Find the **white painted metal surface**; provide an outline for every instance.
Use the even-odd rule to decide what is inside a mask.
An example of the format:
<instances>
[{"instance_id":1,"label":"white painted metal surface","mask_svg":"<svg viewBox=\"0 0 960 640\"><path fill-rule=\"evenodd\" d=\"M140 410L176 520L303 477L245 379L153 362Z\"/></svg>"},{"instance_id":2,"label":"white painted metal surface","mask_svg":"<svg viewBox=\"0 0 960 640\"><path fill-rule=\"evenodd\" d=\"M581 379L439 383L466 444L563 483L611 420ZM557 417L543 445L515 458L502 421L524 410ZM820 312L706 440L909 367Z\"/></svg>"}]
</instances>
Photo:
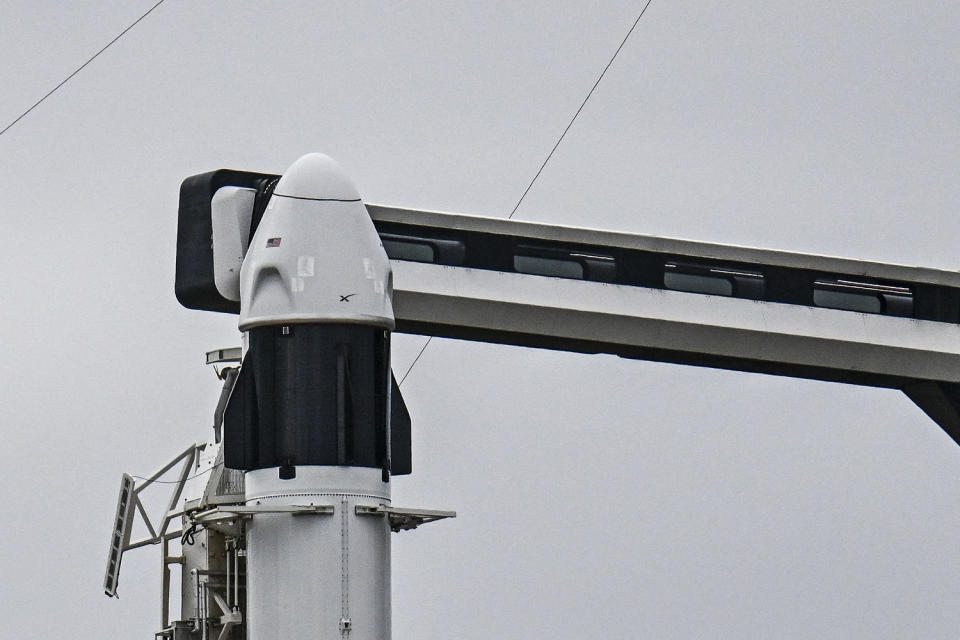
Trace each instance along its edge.
<instances>
[{"instance_id":1,"label":"white painted metal surface","mask_svg":"<svg viewBox=\"0 0 960 640\"><path fill-rule=\"evenodd\" d=\"M211 200L211 221L214 275L216 288L224 298L235 301L240 301L240 271L248 246L249 232L256 193L254 189L230 186L219 188Z\"/></svg>"},{"instance_id":2,"label":"white painted metal surface","mask_svg":"<svg viewBox=\"0 0 960 640\"><path fill-rule=\"evenodd\" d=\"M356 514L356 505L391 504L389 483L382 482L379 470L371 468L298 466L296 479L280 480L276 468L251 471L246 474L246 502L247 506L333 505L333 515L299 515L284 513L261 513L253 515L247 526L247 631L249 640L269 640L311 638L349 638L353 640L388 640L390 636L390 529L387 519Z\"/></svg>"},{"instance_id":3,"label":"white painted metal surface","mask_svg":"<svg viewBox=\"0 0 960 640\"><path fill-rule=\"evenodd\" d=\"M391 268L369 215L353 185L334 161L321 154L308 154L293 164L280 180L252 239L241 269L241 308L239 325L242 332L258 326L303 322L340 322L368 324L393 329Z\"/></svg>"},{"instance_id":4,"label":"white painted metal surface","mask_svg":"<svg viewBox=\"0 0 960 640\"><path fill-rule=\"evenodd\" d=\"M960 382L960 326L954 324L645 288L394 260L395 286L394 306L398 324L428 324L433 335L474 335L479 339L527 344L550 343L579 345L575 350L629 354L641 349L667 351L672 357L656 357L712 366L711 357L735 364L775 367L802 376L803 367L855 375Z\"/></svg>"}]
</instances>

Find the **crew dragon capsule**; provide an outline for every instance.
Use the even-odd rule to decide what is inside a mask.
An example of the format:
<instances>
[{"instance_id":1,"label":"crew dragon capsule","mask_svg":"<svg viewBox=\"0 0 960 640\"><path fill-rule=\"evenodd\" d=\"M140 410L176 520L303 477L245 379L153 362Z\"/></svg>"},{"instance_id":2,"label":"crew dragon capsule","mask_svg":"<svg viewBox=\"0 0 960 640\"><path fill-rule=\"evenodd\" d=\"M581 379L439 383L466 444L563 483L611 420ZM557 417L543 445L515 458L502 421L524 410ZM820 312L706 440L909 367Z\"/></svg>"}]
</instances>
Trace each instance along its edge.
<instances>
[{"instance_id":1,"label":"crew dragon capsule","mask_svg":"<svg viewBox=\"0 0 960 640\"><path fill-rule=\"evenodd\" d=\"M394 326L391 267L376 231L356 188L332 159L318 153L300 157L276 183L244 257L240 271L240 330L246 333L247 348L240 374L226 409L224 450L226 466L247 470L278 467L281 479L293 479L299 465L332 465L381 469L383 482L389 480L391 381L388 338Z\"/></svg>"}]
</instances>

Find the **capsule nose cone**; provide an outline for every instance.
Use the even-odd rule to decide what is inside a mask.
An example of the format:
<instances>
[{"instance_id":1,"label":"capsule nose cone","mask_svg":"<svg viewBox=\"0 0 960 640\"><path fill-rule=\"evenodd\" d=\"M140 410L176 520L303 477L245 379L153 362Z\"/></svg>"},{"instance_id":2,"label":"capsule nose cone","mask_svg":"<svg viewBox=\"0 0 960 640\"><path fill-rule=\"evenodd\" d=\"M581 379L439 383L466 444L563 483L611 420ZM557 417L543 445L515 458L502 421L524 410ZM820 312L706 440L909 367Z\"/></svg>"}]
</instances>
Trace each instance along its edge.
<instances>
[{"instance_id":1,"label":"capsule nose cone","mask_svg":"<svg viewBox=\"0 0 960 640\"><path fill-rule=\"evenodd\" d=\"M330 200L360 200L359 192L338 163L326 155L318 153L311 153L301 157L290 166L276 185L275 195L309 199Z\"/></svg>"}]
</instances>

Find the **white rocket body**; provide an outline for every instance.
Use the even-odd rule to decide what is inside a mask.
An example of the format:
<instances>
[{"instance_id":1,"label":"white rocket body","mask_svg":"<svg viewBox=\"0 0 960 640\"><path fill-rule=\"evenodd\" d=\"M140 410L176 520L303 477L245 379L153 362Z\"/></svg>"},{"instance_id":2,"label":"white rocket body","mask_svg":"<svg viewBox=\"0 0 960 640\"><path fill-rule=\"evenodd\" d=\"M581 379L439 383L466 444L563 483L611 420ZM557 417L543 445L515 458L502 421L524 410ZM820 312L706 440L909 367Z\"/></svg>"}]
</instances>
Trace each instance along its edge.
<instances>
[{"instance_id":1,"label":"white rocket body","mask_svg":"<svg viewBox=\"0 0 960 640\"><path fill-rule=\"evenodd\" d=\"M247 636L251 640L301 640L323 638L349 638L353 640L387 640L391 637L390 562L390 530L386 518L356 515L356 505L390 505L389 483L381 481L379 470L359 467L310 466L298 468L297 478L281 481L275 468L247 472L245 479L247 505L278 506L288 505L331 504L335 509L333 515L258 514L249 521L247 531Z\"/></svg>"},{"instance_id":2,"label":"white rocket body","mask_svg":"<svg viewBox=\"0 0 960 640\"><path fill-rule=\"evenodd\" d=\"M247 250L240 273L241 306L239 327L247 333L249 348L232 400L235 426L225 437L226 456L243 461L227 465L245 469L245 497L247 506L268 508L304 505L333 505L333 514L256 513L247 523L247 637L251 640L301 640L323 638L390 639L390 530L387 518L356 514L356 505L390 506L389 463L389 417L381 414L390 404L389 331L394 327L391 266L358 192L333 160L317 153L301 157L280 179Z\"/></svg>"}]
</instances>

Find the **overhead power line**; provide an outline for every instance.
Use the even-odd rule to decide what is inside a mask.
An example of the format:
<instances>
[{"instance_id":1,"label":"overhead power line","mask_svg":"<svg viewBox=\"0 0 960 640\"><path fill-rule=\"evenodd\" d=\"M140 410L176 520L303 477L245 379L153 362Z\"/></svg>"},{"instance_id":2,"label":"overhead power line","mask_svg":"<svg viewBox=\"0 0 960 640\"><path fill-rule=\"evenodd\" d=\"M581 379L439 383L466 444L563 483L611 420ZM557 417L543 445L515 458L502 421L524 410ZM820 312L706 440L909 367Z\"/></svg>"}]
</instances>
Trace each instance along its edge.
<instances>
[{"instance_id":1,"label":"overhead power line","mask_svg":"<svg viewBox=\"0 0 960 640\"><path fill-rule=\"evenodd\" d=\"M526 188L507 218L511 220L524 199L544 169L591 97L599 84L635 29L637 25L652 2L652 0L647 1L630 28L578 108Z\"/></svg>"},{"instance_id":2,"label":"overhead power line","mask_svg":"<svg viewBox=\"0 0 960 640\"><path fill-rule=\"evenodd\" d=\"M607 72L633 32L653 0L648 0L643 7L626 34L572 117L535 174L507 218L512 219L526 196L550 160L577 118L580 114ZM398 387L402 385L433 339L430 335L419 352L398 383Z\"/></svg>"},{"instance_id":3,"label":"overhead power line","mask_svg":"<svg viewBox=\"0 0 960 640\"><path fill-rule=\"evenodd\" d=\"M0 137L4 134L26 116L63 86L105 51L143 20L166 0L159 0L143 14L128 26L92 56L88 59L53 88L0 131Z\"/></svg>"},{"instance_id":4,"label":"overhead power line","mask_svg":"<svg viewBox=\"0 0 960 640\"><path fill-rule=\"evenodd\" d=\"M400 380L398 384L398 388L401 386L414 367L417 363L432 340L434 336L430 336L424 344L417 355Z\"/></svg>"}]
</instances>

